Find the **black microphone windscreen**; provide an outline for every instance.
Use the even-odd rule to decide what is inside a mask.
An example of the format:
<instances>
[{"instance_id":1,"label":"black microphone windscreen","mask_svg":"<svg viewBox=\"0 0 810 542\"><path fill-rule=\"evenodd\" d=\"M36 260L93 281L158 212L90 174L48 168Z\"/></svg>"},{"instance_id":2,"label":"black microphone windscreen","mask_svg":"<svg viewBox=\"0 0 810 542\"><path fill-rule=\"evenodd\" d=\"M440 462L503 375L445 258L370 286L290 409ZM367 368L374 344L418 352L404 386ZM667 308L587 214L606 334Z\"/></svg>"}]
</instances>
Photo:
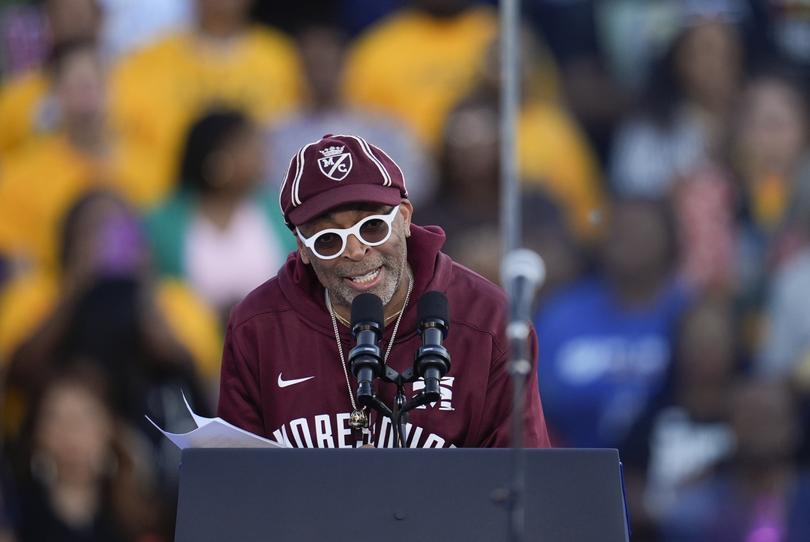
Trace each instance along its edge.
<instances>
[{"instance_id":1,"label":"black microphone windscreen","mask_svg":"<svg viewBox=\"0 0 810 542\"><path fill-rule=\"evenodd\" d=\"M359 323L363 323L372 322L377 324L380 329L383 329L384 313L382 301L378 296L370 293L364 293L356 296L352 302L351 311L351 323L353 327Z\"/></svg>"},{"instance_id":2,"label":"black microphone windscreen","mask_svg":"<svg viewBox=\"0 0 810 542\"><path fill-rule=\"evenodd\" d=\"M447 298L442 292L436 291L428 291L419 299L417 308L418 312L418 321L423 322L427 320L437 319L441 320L447 325L449 325L449 311Z\"/></svg>"}]
</instances>

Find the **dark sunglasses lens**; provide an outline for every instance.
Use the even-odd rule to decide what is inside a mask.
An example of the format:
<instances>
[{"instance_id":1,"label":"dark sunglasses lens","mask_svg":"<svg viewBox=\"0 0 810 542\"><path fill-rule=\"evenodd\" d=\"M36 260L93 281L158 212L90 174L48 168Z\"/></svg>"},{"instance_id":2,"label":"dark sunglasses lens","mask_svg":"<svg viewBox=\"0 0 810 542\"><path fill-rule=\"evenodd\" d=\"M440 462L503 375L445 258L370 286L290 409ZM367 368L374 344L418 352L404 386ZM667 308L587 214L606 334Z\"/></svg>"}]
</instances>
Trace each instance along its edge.
<instances>
[{"instance_id":1,"label":"dark sunglasses lens","mask_svg":"<svg viewBox=\"0 0 810 542\"><path fill-rule=\"evenodd\" d=\"M324 233L316 238L314 245L315 252L320 255L325 256L332 256L340 252L342 245L342 240L340 236L334 233Z\"/></svg>"},{"instance_id":2,"label":"dark sunglasses lens","mask_svg":"<svg viewBox=\"0 0 810 542\"><path fill-rule=\"evenodd\" d=\"M389 234L389 226L383 219L374 219L368 221L361 226L360 230L360 234L363 240L367 243L379 243Z\"/></svg>"}]
</instances>

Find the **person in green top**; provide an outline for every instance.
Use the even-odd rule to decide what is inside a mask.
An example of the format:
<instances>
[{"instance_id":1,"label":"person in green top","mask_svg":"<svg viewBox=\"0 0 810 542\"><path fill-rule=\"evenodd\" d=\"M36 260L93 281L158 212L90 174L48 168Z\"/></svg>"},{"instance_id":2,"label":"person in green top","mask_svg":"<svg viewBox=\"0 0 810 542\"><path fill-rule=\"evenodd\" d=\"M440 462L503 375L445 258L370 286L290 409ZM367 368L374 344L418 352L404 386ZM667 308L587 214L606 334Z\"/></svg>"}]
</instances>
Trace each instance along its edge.
<instances>
[{"instance_id":1,"label":"person in green top","mask_svg":"<svg viewBox=\"0 0 810 542\"><path fill-rule=\"evenodd\" d=\"M259 131L243 113L230 109L215 109L206 113L190 126L179 164L179 184L173 195L150 212L145 220L157 267L161 273L185 279L200 296L217 309L224 322L233 304L276 272L296 245L278 209L277 196L262 182L265 168Z\"/></svg>"}]
</instances>

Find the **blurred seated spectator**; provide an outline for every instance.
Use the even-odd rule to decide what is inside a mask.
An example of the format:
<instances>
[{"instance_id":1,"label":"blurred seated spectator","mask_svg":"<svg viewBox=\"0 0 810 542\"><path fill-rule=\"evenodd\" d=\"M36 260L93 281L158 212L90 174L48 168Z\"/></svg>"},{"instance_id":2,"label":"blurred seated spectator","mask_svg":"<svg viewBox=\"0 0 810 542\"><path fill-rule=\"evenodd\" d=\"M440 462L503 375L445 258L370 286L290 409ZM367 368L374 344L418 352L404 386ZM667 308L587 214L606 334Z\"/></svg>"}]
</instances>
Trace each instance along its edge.
<instances>
[{"instance_id":1,"label":"blurred seated spectator","mask_svg":"<svg viewBox=\"0 0 810 542\"><path fill-rule=\"evenodd\" d=\"M763 280L766 272L773 269L785 255L779 253L780 247L775 243L788 218L789 204L802 166L807 164L808 116L803 87L787 72L770 71L757 74L746 85L737 117L738 124L734 129L732 167L741 193L739 214L740 240L738 265L741 271L742 285L749 285Z\"/></svg>"},{"instance_id":2,"label":"blurred seated spectator","mask_svg":"<svg viewBox=\"0 0 810 542\"><path fill-rule=\"evenodd\" d=\"M807 108L801 84L788 71L773 71L756 74L746 83L738 113L732 152L733 166L740 179L744 191L748 193L753 221L770 230L780 223L787 207L792 183L806 153L806 145L808 141Z\"/></svg>"},{"instance_id":3,"label":"blurred seated spectator","mask_svg":"<svg viewBox=\"0 0 810 542\"><path fill-rule=\"evenodd\" d=\"M217 310L224 324L232 306L253 289L273 276L296 247L295 239L285 224L278 207L278 191L261 185L264 171L261 141L253 123L241 113L231 110L220 110L207 113L193 124L186 141L179 173L180 185L174 195L155 209L145 220L158 271L165 275L186 281L202 299Z\"/></svg>"},{"instance_id":4,"label":"blurred seated spectator","mask_svg":"<svg viewBox=\"0 0 810 542\"><path fill-rule=\"evenodd\" d=\"M116 188L134 201L143 201L142 191L148 190L133 173L150 171L149 165L130 162L121 154L116 134L110 129L107 112L105 76L94 41L81 40L61 44L55 48L52 61L53 88L61 117L61 127L59 132L36 138L4 162L0 175L0 252L11 258L26 260L29 264L53 266L56 260L58 221L75 198L90 186Z\"/></svg>"},{"instance_id":5,"label":"blurred seated spectator","mask_svg":"<svg viewBox=\"0 0 810 542\"><path fill-rule=\"evenodd\" d=\"M730 298L713 296L698 300L688 309L680 323L671 381L658 401L650 405L620 446L635 538L645 531L654 530L655 521L676 505L685 488L713 473L732 454L734 441L728 422L730 391L735 378L742 366L737 340L737 324Z\"/></svg>"},{"instance_id":6,"label":"blurred seated spectator","mask_svg":"<svg viewBox=\"0 0 810 542\"><path fill-rule=\"evenodd\" d=\"M756 366L758 373L770 379L789 379L805 399L810 399L810 311L805 300L810 288L810 194L810 162L806 162L796 177L790 197L790 206L785 224L785 236L791 240L787 244L795 245L796 251L787 258L770 277L765 316L765 328Z\"/></svg>"},{"instance_id":7,"label":"blurred seated spectator","mask_svg":"<svg viewBox=\"0 0 810 542\"><path fill-rule=\"evenodd\" d=\"M303 97L304 88L297 53L293 43L280 32L251 24L248 17L252 0L195 0L196 20L189 30L168 36L122 60L113 72L111 100L116 129L120 130L125 153L135 165L152 165L155 169L138 173L149 191L144 200L147 205L159 202L171 192L184 136L191 122L206 110L216 106L234 107L245 111L257 122L269 122L298 107Z\"/></svg>"},{"instance_id":8,"label":"blurred seated spectator","mask_svg":"<svg viewBox=\"0 0 810 542\"><path fill-rule=\"evenodd\" d=\"M432 162L421 144L409 133L409 129L398 120L378 112L374 114L366 110L347 105L342 93L345 60L346 38L338 28L324 25L307 27L298 34L297 40L305 75L309 86L309 99L299 113L281 120L272 126L267 139L266 150L269 166L269 182L274 186L281 186L291 158L304 142L316 141L325 134L356 134L370 141L378 142L406 172L409 198L417 206L430 200L435 191L435 175Z\"/></svg>"},{"instance_id":9,"label":"blurred seated spectator","mask_svg":"<svg viewBox=\"0 0 810 542\"><path fill-rule=\"evenodd\" d=\"M344 83L347 98L355 107L381 111L403 120L432 152L438 148L447 115L458 100L470 90L486 49L497 34L497 15L491 6L477 5L471 0L411 0L410 6L395 12L369 28L355 40L349 52Z\"/></svg>"},{"instance_id":10,"label":"blurred seated spectator","mask_svg":"<svg viewBox=\"0 0 810 542\"><path fill-rule=\"evenodd\" d=\"M97 542L131 542L160 540L160 511L154 490L154 470L138 436L116 414L110 403L110 391L105 385L103 377L91 368L78 367L70 371L48 376L41 393L32 405L25 427L24 438L18 451L19 471L16 486L19 498L18 542L68 541Z\"/></svg>"},{"instance_id":11,"label":"blurred seated spectator","mask_svg":"<svg viewBox=\"0 0 810 542\"><path fill-rule=\"evenodd\" d=\"M810 247L806 247L804 251L787 262L772 278L769 297L765 313L766 323L764 336L758 367L760 373L776 379L799 377L803 373L807 373L807 360L810 353L810 308L807 303L808 295L810 291ZM804 389L810 393L808 374L801 380L805 381Z\"/></svg>"},{"instance_id":12,"label":"blurred seated spectator","mask_svg":"<svg viewBox=\"0 0 810 542\"><path fill-rule=\"evenodd\" d=\"M483 225L497 224L499 219L499 144L500 140L497 128L497 112L488 104L469 104L452 111L445 127L438 164L440 181L434 201L429 205L415 209L417 222L442 226L448 235L448 241L452 243L461 233Z\"/></svg>"},{"instance_id":13,"label":"blurred seated spectator","mask_svg":"<svg viewBox=\"0 0 810 542\"><path fill-rule=\"evenodd\" d=\"M525 31L522 35L523 81L522 102L518 118L518 171L525 184L536 186L554 196L564 209L571 230L579 239L591 241L596 237L598 220L594 219L601 212L602 198L602 184L600 166L587 138L572 116L545 81L549 69L548 53L534 36ZM494 43L488 54L488 64L482 85L490 87L485 93L491 96L499 96L500 63L495 54L500 54Z\"/></svg>"},{"instance_id":14,"label":"blurred seated spectator","mask_svg":"<svg viewBox=\"0 0 810 542\"><path fill-rule=\"evenodd\" d=\"M433 203L415 209L416 220L420 223L440 225L446 232L448 238L444 250L458 261L496 283L500 283L501 241L500 237L499 132L492 127L497 124L497 109L490 103L472 102L454 111L448 119L440 162L441 185ZM578 276L584 264L577 240L571 229L568 217L554 195L531 183L524 183L521 196L522 214L522 227L525 245L539 252L547 261L547 283L542 292L543 296Z\"/></svg>"},{"instance_id":15,"label":"blurred seated spectator","mask_svg":"<svg viewBox=\"0 0 810 542\"><path fill-rule=\"evenodd\" d=\"M744 69L744 50L738 30L728 19L716 16L709 18L699 16L685 19L683 28L651 73L640 112L626 121L617 132L611 157L610 176L614 189L620 194L660 197L668 193L675 183L705 161L722 155Z\"/></svg>"},{"instance_id":16,"label":"blurred seated spectator","mask_svg":"<svg viewBox=\"0 0 810 542\"><path fill-rule=\"evenodd\" d=\"M803 167L807 168L807 114L800 88L789 74L770 70L751 77L745 85L736 111L730 144L730 160L704 164L678 183L675 192L675 206L678 211L684 275L689 282L702 289L722 289L735 295L744 323L745 332L741 339L752 353L762 348L762 335L769 332L762 325L761 318L774 272L800 250L806 242L805 228L796 225L794 217L800 205L810 208L810 204L801 202L808 199L799 193ZM778 344L787 347L783 337ZM783 319L777 326L785 329Z\"/></svg>"},{"instance_id":17,"label":"blurred seated spectator","mask_svg":"<svg viewBox=\"0 0 810 542\"><path fill-rule=\"evenodd\" d=\"M535 251L542 257L545 267L545 279L537 295L537 299L541 302L578 278L582 272L585 262L582 254L566 224L563 214L555 202L540 191L532 190L521 194L523 246ZM460 229L449 236L444 249L456 261L470 268L496 284L501 284L502 240L499 221L492 221Z\"/></svg>"},{"instance_id":18,"label":"blurred seated spectator","mask_svg":"<svg viewBox=\"0 0 810 542\"><path fill-rule=\"evenodd\" d=\"M755 55L758 51L768 55L770 46L770 30L767 3L756 0L602 0L598 2L582 1L593 5L595 24L601 46L613 72L624 87L634 92L641 90L657 59L683 27L696 20L719 19L733 24L741 30L746 46Z\"/></svg>"},{"instance_id":19,"label":"blurred seated spectator","mask_svg":"<svg viewBox=\"0 0 810 542\"><path fill-rule=\"evenodd\" d=\"M521 196L523 241L524 246L536 252L542 257L545 268L545 279L537 295L537 304L541 304L558 292L581 278L588 265L586 250L578 243L575 235L571 229L561 206L544 192L534 187L523 189Z\"/></svg>"},{"instance_id":20,"label":"blurred seated spectator","mask_svg":"<svg viewBox=\"0 0 810 542\"><path fill-rule=\"evenodd\" d=\"M518 173L525 186L541 189L553 197L563 207L569 226L579 239L590 241L596 236L597 227L594 218L599 213L602 199L598 164L586 140L573 119L555 97L555 90L544 80L548 62L543 60L547 54L533 35L522 31L521 106L518 115ZM492 141L492 151L499 152L499 126L500 62L498 42L492 42L480 63L473 88L449 114L444 131L440 159L447 160L447 153L457 153L453 159L474 163L490 157L474 157L470 151L463 152L462 148L475 138ZM476 190L473 180L462 177L463 184L453 189L452 195L457 197L462 190ZM499 177L498 169L493 173L488 169L475 175L491 174ZM450 179L442 178L441 183L450 183ZM468 165L464 168L471 170L476 166Z\"/></svg>"},{"instance_id":21,"label":"blurred seated spectator","mask_svg":"<svg viewBox=\"0 0 810 542\"><path fill-rule=\"evenodd\" d=\"M686 489L662 522L663 540L677 542L705 542L772 541L797 542L810 538L810 516L807 512L807 504L810 500L810 476L795 467L795 454L802 432L793 398L786 387L781 384L748 379L737 383L733 389L728 407L729 417L735 443L733 456L726 466L708 479L696 482Z\"/></svg>"},{"instance_id":22,"label":"blurred seated spectator","mask_svg":"<svg viewBox=\"0 0 810 542\"><path fill-rule=\"evenodd\" d=\"M652 200L627 199L614 202L611 207L607 234L600 247L602 271L591 277L585 278L545 300L534 320L539 340L539 379L546 417L556 445L578 447L617 447L631 428L664 391L672 367L675 328L684 311L688 293L674 275L676 250L672 221L666 203Z\"/></svg>"},{"instance_id":23,"label":"blurred seated spectator","mask_svg":"<svg viewBox=\"0 0 810 542\"><path fill-rule=\"evenodd\" d=\"M62 126L62 115L55 95L54 69L46 64L53 64L53 59L43 66L38 62L29 69L5 81L0 90L0 117L3 121L0 131L0 159L4 159L22 146L32 138L38 138L56 131ZM64 43L97 39L100 31L102 15L97 0L45 0L43 4L48 36L50 55L54 55L53 48L60 48Z\"/></svg>"},{"instance_id":24,"label":"blurred seated spectator","mask_svg":"<svg viewBox=\"0 0 810 542\"><path fill-rule=\"evenodd\" d=\"M653 50L648 41L650 35L660 36L662 28L660 24L651 32L648 27L650 17L660 6L663 0L629 0L635 4L631 7L624 5L616 6L616 0L568 0L563 2L543 0L527 0L522 3L524 19L543 36L559 66L562 92L569 110L587 136L601 164L606 162L614 129L626 111L630 96L626 89L621 87L617 76L627 73L619 70L625 65L610 65L612 27L603 24L603 6L612 4L606 11L610 18L624 21L634 16L632 29L621 34L631 45L622 51L621 60L635 60L638 55L648 54Z\"/></svg>"},{"instance_id":25,"label":"blurred seated spectator","mask_svg":"<svg viewBox=\"0 0 810 542\"><path fill-rule=\"evenodd\" d=\"M733 293L737 291L738 270L735 266L738 238L737 223L740 192L734 185L727 168L722 165L707 163L693 171L674 186L671 196L672 205L676 216L680 246L680 274L690 286L700 291Z\"/></svg>"},{"instance_id":26,"label":"blurred seated spectator","mask_svg":"<svg viewBox=\"0 0 810 542\"><path fill-rule=\"evenodd\" d=\"M4 289L0 298L0 358L7 366L8 393L2 413L4 425L12 439L19 436L19 424L26 407L48 374L70 360L89 358L96 362L111 382L117 411L134 425L158 440L156 433L143 417L146 412L169 423L183 412L180 389L185 388L198 409L207 410L207 398L203 390L200 375L213 387L218 375L221 344L215 315L179 281L156 281L152 276L146 243L134 212L113 194L102 192L92 192L82 196L69 210L61 231L59 272L37 272L17 278Z\"/></svg>"}]
</instances>

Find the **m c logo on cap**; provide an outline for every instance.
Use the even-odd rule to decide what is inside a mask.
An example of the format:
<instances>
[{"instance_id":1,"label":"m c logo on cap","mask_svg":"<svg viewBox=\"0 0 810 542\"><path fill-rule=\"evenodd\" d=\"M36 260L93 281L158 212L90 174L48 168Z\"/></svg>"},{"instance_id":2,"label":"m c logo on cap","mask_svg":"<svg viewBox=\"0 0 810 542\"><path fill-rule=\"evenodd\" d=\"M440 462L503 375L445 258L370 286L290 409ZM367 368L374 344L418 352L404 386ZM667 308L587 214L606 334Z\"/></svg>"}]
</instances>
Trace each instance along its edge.
<instances>
[{"instance_id":1,"label":"m c logo on cap","mask_svg":"<svg viewBox=\"0 0 810 542\"><path fill-rule=\"evenodd\" d=\"M336 181L342 181L350 172L353 164L351 154L347 152L343 152L346 146L332 146L319 151L324 156L318 159L319 168L322 173L329 178Z\"/></svg>"}]
</instances>

